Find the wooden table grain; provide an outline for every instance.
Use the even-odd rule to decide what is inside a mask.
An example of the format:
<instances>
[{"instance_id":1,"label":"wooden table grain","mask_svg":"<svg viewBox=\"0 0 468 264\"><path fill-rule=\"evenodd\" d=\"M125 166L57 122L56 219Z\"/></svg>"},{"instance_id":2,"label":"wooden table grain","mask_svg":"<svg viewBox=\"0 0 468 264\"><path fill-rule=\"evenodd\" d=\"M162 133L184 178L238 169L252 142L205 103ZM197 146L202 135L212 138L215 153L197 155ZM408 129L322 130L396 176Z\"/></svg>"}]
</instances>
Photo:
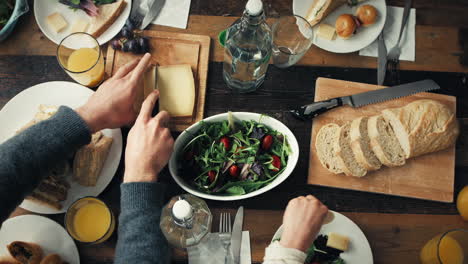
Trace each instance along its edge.
<instances>
[{"instance_id":1,"label":"wooden table grain","mask_svg":"<svg viewBox=\"0 0 468 264\"><path fill-rule=\"evenodd\" d=\"M288 179L278 187L262 195L242 201L225 202L207 201L213 211L215 227L220 211L228 211L234 214L236 208L241 205L246 206L245 229L250 231L253 263L261 263L265 248L281 222L283 210L289 200L299 195L314 194L331 209L343 213L358 224L369 239L376 263L416 263L421 246L434 235L452 228L468 228L468 224L459 217L454 203L443 203L330 188L306 184L308 164L311 126L309 122L301 122L291 117L288 112L291 107L311 102L314 96L315 80L319 77L325 77L376 84L376 58L360 57L357 53L343 54L334 54L313 47L296 66L282 70L271 66L261 90L249 95L232 94L227 88L222 78L223 51L216 38L219 31L223 30L242 14L245 1L230 0L222 1L192 0L188 28L184 30L151 25L151 29L209 35L212 41L210 57L205 116L209 116L228 111L248 111L264 113L279 119L291 129L298 139L301 154L297 167ZM468 184L468 93L468 68L458 63L462 50L459 42L459 29L468 24L468 5L459 0L414 0L413 5L417 10L416 43L416 62L401 62L401 83L430 78L436 81L442 88L441 93L457 96L457 111L462 133L457 142L455 178L456 195L462 187ZM13 97L24 89L42 82L60 80L72 81L58 65L55 56L56 46L41 33L36 23L32 12L21 18L13 35L0 44L0 109ZM112 263L117 239L116 233L103 244L91 246L78 245L82 263ZM100 197L118 214L120 205L120 185L123 175L122 161L115 177ZM264 0L270 24L279 16L291 13L292 0ZM168 185L167 198L183 192L165 170L161 180ZM174 263L186 263L186 256L183 252L174 251ZM403 6L404 0L387 0L388 5ZM63 225L63 214L48 216ZM31 213L18 208L11 216ZM123 128L124 141L129 128ZM387 85L394 84L390 79Z\"/></svg>"}]
</instances>

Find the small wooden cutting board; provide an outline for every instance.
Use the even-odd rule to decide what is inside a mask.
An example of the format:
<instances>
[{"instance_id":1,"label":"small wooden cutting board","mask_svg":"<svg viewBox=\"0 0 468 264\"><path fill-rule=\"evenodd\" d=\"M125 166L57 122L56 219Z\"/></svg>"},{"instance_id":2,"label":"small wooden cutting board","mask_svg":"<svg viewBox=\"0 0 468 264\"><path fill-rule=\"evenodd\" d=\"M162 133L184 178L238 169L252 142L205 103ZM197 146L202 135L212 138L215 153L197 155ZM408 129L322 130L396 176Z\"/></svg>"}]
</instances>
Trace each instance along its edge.
<instances>
[{"instance_id":1,"label":"small wooden cutting board","mask_svg":"<svg viewBox=\"0 0 468 264\"><path fill-rule=\"evenodd\" d=\"M189 64L194 75L196 94L196 99L194 112L192 117L176 118L171 119L170 129L181 132L193 124L203 119L204 113L205 98L210 46L210 37L208 36L148 30L143 32L143 35L149 38L151 48L152 62L161 66L168 65ZM142 55L113 50L109 45L107 54L106 73L111 76L122 66L134 59L142 56Z\"/></svg>"},{"instance_id":2,"label":"small wooden cutting board","mask_svg":"<svg viewBox=\"0 0 468 264\"><path fill-rule=\"evenodd\" d=\"M401 196L445 202L453 202L455 165L455 146L435 153L428 154L415 158L409 159L404 166L391 168L383 166L380 170L370 172L364 177L360 178L338 174L333 174L322 166L316 154L315 141L317 133L322 126L329 123L343 124L361 116L370 116L378 114L385 108L401 107L415 100L422 99L433 99L445 104L455 111L456 97L430 93L420 93L414 95L381 103L368 105L360 108L354 108L347 106L339 107L317 117L313 120L310 153L308 183L339 188ZM315 101L320 101L336 97L340 97L373 90L385 88L381 86L322 78L318 78L316 82L315 95Z\"/></svg>"}]
</instances>

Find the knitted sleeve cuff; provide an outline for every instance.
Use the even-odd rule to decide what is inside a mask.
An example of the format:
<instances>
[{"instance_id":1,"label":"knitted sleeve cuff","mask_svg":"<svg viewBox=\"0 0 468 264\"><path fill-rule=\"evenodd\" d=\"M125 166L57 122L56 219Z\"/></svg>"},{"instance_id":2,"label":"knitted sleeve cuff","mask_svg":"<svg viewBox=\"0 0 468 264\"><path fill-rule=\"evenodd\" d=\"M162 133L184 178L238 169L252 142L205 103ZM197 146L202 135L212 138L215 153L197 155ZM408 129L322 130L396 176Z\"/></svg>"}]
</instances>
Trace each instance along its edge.
<instances>
[{"instance_id":1,"label":"knitted sleeve cuff","mask_svg":"<svg viewBox=\"0 0 468 264\"><path fill-rule=\"evenodd\" d=\"M163 200L166 187L164 184L153 182L135 182L131 183L125 183L121 184L121 211L128 210L142 209L161 208L162 206Z\"/></svg>"},{"instance_id":2,"label":"knitted sleeve cuff","mask_svg":"<svg viewBox=\"0 0 468 264\"><path fill-rule=\"evenodd\" d=\"M266 250L264 260L265 262L270 261L282 261L282 263L295 264L303 264L307 256L305 253L297 249L283 247L279 242L280 241L275 241L266 248Z\"/></svg>"}]
</instances>

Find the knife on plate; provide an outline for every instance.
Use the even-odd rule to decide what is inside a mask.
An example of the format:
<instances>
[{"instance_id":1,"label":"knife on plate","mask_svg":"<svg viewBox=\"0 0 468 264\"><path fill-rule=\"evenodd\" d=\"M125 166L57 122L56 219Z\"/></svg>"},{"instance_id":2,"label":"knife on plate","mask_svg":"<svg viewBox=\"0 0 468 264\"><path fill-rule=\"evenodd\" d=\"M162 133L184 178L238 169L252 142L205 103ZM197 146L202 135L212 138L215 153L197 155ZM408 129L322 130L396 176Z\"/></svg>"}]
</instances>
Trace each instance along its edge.
<instances>
[{"instance_id":1,"label":"knife on plate","mask_svg":"<svg viewBox=\"0 0 468 264\"><path fill-rule=\"evenodd\" d=\"M144 29L157 17L165 3L165 0L153 0L151 4L151 0L150 3L148 12L143 19L141 25L138 27L142 30Z\"/></svg>"},{"instance_id":2,"label":"knife on plate","mask_svg":"<svg viewBox=\"0 0 468 264\"><path fill-rule=\"evenodd\" d=\"M290 110L291 114L298 119L305 120L311 119L327 111L340 106L348 105L354 108L370 104L372 104L394 99L418 93L440 89L440 86L431 80L424 80L400 85L372 91L341 97L333 98L328 100L316 102L311 104L302 106L296 109Z\"/></svg>"},{"instance_id":3,"label":"knife on plate","mask_svg":"<svg viewBox=\"0 0 468 264\"><path fill-rule=\"evenodd\" d=\"M231 253L233 257L233 263L235 264L239 264L240 262L240 255L242 236L243 219L244 215L244 211L243 206L240 206L236 214L235 218L231 235Z\"/></svg>"}]
</instances>

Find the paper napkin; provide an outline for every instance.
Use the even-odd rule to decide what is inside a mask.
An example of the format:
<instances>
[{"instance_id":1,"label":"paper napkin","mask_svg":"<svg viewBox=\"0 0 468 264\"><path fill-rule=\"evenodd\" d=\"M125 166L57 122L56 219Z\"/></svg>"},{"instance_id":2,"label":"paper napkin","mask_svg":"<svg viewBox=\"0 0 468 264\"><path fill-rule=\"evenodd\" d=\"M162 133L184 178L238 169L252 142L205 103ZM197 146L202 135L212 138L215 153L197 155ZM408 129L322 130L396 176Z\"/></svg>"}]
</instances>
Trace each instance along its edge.
<instances>
[{"instance_id":1,"label":"paper napkin","mask_svg":"<svg viewBox=\"0 0 468 264\"><path fill-rule=\"evenodd\" d=\"M401 26L404 8L400 7L387 6L387 16L384 28L384 37L387 51L388 53L397 42ZM415 35L416 15L416 11L413 7L410 11L410 13L407 24L403 32L402 38L400 42L401 54L399 59L409 61L415 61ZM359 55L364 56L378 57L378 40L376 39L373 43L359 51Z\"/></svg>"},{"instance_id":2,"label":"paper napkin","mask_svg":"<svg viewBox=\"0 0 468 264\"><path fill-rule=\"evenodd\" d=\"M188 21L191 0L166 0L166 1L160 13L156 19L151 23L154 24L179 28L186 29Z\"/></svg>"}]
</instances>

